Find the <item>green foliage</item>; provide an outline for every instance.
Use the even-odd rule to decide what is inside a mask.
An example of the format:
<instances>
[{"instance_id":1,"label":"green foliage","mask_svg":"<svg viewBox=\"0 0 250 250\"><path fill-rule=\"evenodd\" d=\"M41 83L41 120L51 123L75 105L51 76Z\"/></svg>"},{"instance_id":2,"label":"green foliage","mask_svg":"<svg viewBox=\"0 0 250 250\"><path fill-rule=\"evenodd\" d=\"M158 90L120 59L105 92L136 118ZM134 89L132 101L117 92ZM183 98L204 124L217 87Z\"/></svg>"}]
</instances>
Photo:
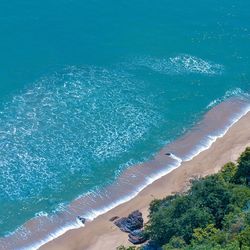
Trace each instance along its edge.
<instances>
[{"instance_id":1,"label":"green foliage","mask_svg":"<svg viewBox=\"0 0 250 250\"><path fill-rule=\"evenodd\" d=\"M238 213L232 212L228 214L227 214L224 219L223 228L227 230L226 231L230 233L232 237L237 234L243 229L244 229L245 223L245 214L242 212Z\"/></svg>"},{"instance_id":2,"label":"green foliage","mask_svg":"<svg viewBox=\"0 0 250 250\"><path fill-rule=\"evenodd\" d=\"M203 179L195 181L192 186L190 190L190 195L196 202L200 207L205 208L213 215L215 220L216 226L221 227L222 220L224 216L229 210L229 206L232 196L229 190L228 191L228 186L222 178L218 175L214 175Z\"/></svg>"},{"instance_id":3,"label":"green foliage","mask_svg":"<svg viewBox=\"0 0 250 250\"><path fill-rule=\"evenodd\" d=\"M220 230L216 228L215 228L214 224L209 224L204 228L198 228L194 229L192 244L193 245L206 243L208 241L212 238L216 236Z\"/></svg>"},{"instance_id":4,"label":"green foliage","mask_svg":"<svg viewBox=\"0 0 250 250\"><path fill-rule=\"evenodd\" d=\"M234 178L234 182L237 184L242 184L246 185L246 184L250 185L250 147L248 147L241 155L238 161L238 170Z\"/></svg>"},{"instance_id":5,"label":"green foliage","mask_svg":"<svg viewBox=\"0 0 250 250\"><path fill-rule=\"evenodd\" d=\"M231 189L232 197L232 202L235 208L236 207L243 208L247 207L250 200L250 188L246 186L242 186L236 185Z\"/></svg>"},{"instance_id":6,"label":"green foliage","mask_svg":"<svg viewBox=\"0 0 250 250\"><path fill-rule=\"evenodd\" d=\"M161 245L167 242L174 236L179 236L183 238L187 242L191 241L193 229L204 226L208 223L213 221L212 215L208 211L199 209L198 207L193 206L194 202L187 196L182 196L180 195L175 197L168 205L163 206L155 212L151 213L151 218L150 223L146 227L146 231L150 237L152 239Z\"/></svg>"},{"instance_id":7,"label":"green foliage","mask_svg":"<svg viewBox=\"0 0 250 250\"><path fill-rule=\"evenodd\" d=\"M115 249L117 250L139 250L140 248L139 247L131 246L127 247L123 246L120 246Z\"/></svg>"},{"instance_id":8,"label":"green foliage","mask_svg":"<svg viewBox=\"0 0 250 250\"><path fill-rule=\"evenodd\" d=\"M237 173L238 167L235 163L230 162L226 164L225 164L221 170L221 172L217 175L219 175L227 182L232 182L235 177L236 173Z\"/></svg>"},{"instance_id":9,"label":"green foliage","mask_svg":"<svg viewBox=\"0 0 250 250\"><path fill-rule=\"evenodd\" d=\"M241 246L249 246L250 249L250 226L249 226L247 227L243 230L241 231L237 237L238 240Z\"/></svg>"},{"instance_id":10,"label":"green foliage","mask_svg":"<svg viewBox=\"0 0 250 250\"><path fill-rule=\"evenodd\" d=\"M181 248L184 250L249 250L250 248L246 246L242 246L242 249L240 249L240 246L238 242L236 240L225 245L221 245L214 242L210 242L196 245L189 246L185 248Z\"/></svg>"},{"instance_id":11,"label":"green foliage","mask_svg":"<svg viewBox=\"0 0 250 250\"><path fill-rule=\"evenodd\" d=\"M162 205L163 204L163 200L158 199L154 199L150 204L149 210L151 211L151 214L157 212Z\"/></svg>"},{"instance_id":12,"label":"green foliage","mask_svg":"<svg viewBox=\"0 0 250 250\"><path fill-rule=\"evenodd\" d=\"M202 179L193 181L190 190L185 194L177 194L173 196L169 196L162 200L155 200L151 203L150 208L149 222L146 227L146 233L148 237L165 250L171 249L198 250L217 250L221 249L230 250L250 250L250 189L249 185L250 177L250 148L248 148L240 157L237 164L231 163L226 164L219 173Z\"/></svg>"},{"instance_id":13,"label":"green foliage","mask_svg":"<svg viewBox=\"0 0 250 250\"><path fill-rule=\"evenodd\" d=\"M212 223L213 221L213 219L210 213L204 209L205 210L195 207L193 207L185 212L180 218L179 223L176 224L179 226L180 231L179 235L183 237L184 241L185 240L188 244L192 238L193 232L194 229L198 227L205 227L208 223Z\"/></svg>"},{"instance_id":14,"label":"green foliage","mask_svg":"<svg viewBox=\"0 0 250 250\"><path fill-rule=\"evenodd\" d=\"M174 196L168 196L161 200L159 199L155 199L150 203L150 207L149 209L151 212L152 215L153 213L158 211L159 209L163 207L167 207L169 203L171 203L172 200L176 198L176 195L172 195Z\"/></svg>"},{"instance_id":15,"label":"green foliage","mask_svg":"<svg viewBox=\"0 0 250 250\"><path fill-rule=\"evenodd\" d=\"M163 246L163 250L178 249L180 249L186 247L186 242L182 239L184 238L174 236L170 239L169 243Z\"/></svg>"}]
</instances>

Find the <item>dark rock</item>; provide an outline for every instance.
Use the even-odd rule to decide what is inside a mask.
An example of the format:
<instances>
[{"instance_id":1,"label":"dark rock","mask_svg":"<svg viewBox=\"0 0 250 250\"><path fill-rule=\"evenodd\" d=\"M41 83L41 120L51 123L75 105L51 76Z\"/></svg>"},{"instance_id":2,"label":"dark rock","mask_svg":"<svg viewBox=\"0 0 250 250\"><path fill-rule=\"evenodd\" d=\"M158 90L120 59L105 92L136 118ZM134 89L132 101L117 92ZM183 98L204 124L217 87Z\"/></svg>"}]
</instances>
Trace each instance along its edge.
<instances>
[{"instance_id":1,"label":"dark rock","mask_svg":"<svg viewBox=\"0 0 250 250\"><path fill-rule=\"evenodd\" d=\"M76 217L79 219L84 225L86 221L86 218L79 216Z\"/></svg>"},{"instance_id":2,"label":"dark rock","mask_svg":"<svg viewBox=\"0 0 250 250\"><path fill-rule=\"evenodd\" d=\"M120 216L115 216L111 218L108 220L112 222L114 221L120 218L118 217Z\"/></svg>"},{"instance_id":3,"label":"dark rock","mask_svg":"<svg viewBox=\"0 0 250 250\"><path fill-rule=\"evenodd\" d=\"M128 239L131 243L136 244L141 244L145 242L147 240L143 233L143 230L140 229L132 231L129 235L129 239Z\"/></svg>"},{"instance_id":4,"label":"dark rock","mask_svg":"<svg viewBox=\"0 0 250 250\"><path fill-rule=\"evenodd\" d=\"M129 238L131 236L142 236L143 232L143 230L142 229L138 229L133 231L129 234Z\"/></svg>"},{"instance_id":5,"label":"dark rock","mask_svg":"<svg viewBox=\"0 0 250 250\"><path fill-rule=\"evenodd\" d=\"M130 233L135 230L140 229L143 227L143 222L142 213L137 210L133 212L127 217L123 217L119 219L114 222L115 225L121 229L119 230Z\"/></svg>"}]
</instances>

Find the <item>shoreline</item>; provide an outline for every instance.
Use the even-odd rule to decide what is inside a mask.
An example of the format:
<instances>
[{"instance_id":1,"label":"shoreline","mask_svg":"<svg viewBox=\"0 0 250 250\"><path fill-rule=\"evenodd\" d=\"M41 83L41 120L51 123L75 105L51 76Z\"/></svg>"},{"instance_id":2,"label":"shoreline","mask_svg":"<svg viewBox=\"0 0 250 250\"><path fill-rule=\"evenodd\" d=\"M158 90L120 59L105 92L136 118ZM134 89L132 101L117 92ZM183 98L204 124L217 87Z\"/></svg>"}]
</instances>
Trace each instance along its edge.
<instances>
[{"instance_id":1,"label":"shoreline","mask_svg":"<svg viewBox=\"0 0 250 250\"><path fill-rule=\"evenodd\" d=\"M250 112L246 112L247 113L225 131L224 135L217 137L210 146L199 153L189 160L183 162L176 168L169 173L152 182L141 191L133 198L126 202L114 208L99 216L91 222L87 222L84 228L70 230L61 236L43 245L39 249L43 250L54 249L86 249L90 250L105 249L115 249L120 245L128 246L133 244L128 242L126 233L121 232L109 219L114 216L126 216L134 210L139 209L143 214L144 218L146 222L148 211L148 207L151 201L155 198L162 198L173 193L181 192L187 189L189 185L189 181L194 178L201 177L218 172L223 165L230 161L235 161L248 145L250 147L250 128L248 124L250 124Z\"/></svg>"},{"instance_id":2,"label":"shoreline","mask_svg":"<svg viewBox=\"0 0 250 250\"><path fill-rule=\"evenodd\" d=\"M191 164L205 152L209 151L231 131L234 127L238 127L244 117L249 117L248 123L250 120L250 106L249 101L235 98L232 98L217 105L205 114L200 122L181 137L169 144L165 146L150 160L141 164L136 165L124 171L115 183L103 190L104 195L95 199L91 196L81 196L70 203L67 210L58 214L52 219L48 216L43 216L32 219L24 224L21 229L8 237L0 240L1 245L6 249L63 249L65 236L68 242L78 238L78 234L87 234L88 242L79 242L79 248L76 246L68 246L64 249L83 249L99 249L90 247L94 242L92 233L102 238L106 231L110 229L115 230L114 225L108 221L112 216L126 216L135 209L141 209L146 221L147 209L150 202L153 198L162 198L167 195L176 185L170 178L183 177L183 173L178 169L188 168L184 166ZM184 182L178 184L179 189L170 192L183 191L183 184L188 182L191 177L204 176L204 171L199 174L200 168L194 170L191 166L192 172L192 176L182 180ZM169 183L162 185L163 193L157 191L157 184L161 179L166 179ZM117 242L116 247L121 244L127 245L127 234L122 235L118 233L118 237L125 237L121 242ZM76 219L77 215L87 218L86 227ZM108 225L109 227L97 232L95 228L96 223L98 229ZM115 249L114 245L106 247L102 249ZM145 196L145 192L151 193L150 198L146 193L146 200L141 198ZM98 222L102 218L106 218L99 226ZM127 207L129 203L132 208L131 212ZM216 160L216 153L210 157ZM171 151L171 156L165 153ZM211 173L209 169L206 175ZM73 236L67 237L73 232ZM240 143L244 146L244 141Z\"/></svg>"}]
</instances>

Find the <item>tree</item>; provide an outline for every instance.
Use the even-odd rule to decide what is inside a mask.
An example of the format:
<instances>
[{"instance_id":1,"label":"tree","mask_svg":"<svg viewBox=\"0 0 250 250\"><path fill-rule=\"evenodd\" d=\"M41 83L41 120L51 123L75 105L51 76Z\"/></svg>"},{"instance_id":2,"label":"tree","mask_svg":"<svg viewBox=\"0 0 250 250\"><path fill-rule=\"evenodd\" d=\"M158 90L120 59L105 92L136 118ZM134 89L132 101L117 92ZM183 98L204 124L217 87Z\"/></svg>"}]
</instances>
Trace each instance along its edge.
<instances>
[{"instance_id":1,"label":"tree","mask_svg":"<svg viewBox=\"0 0 250 250\"><path fill-rule=\"evenodd\" d=\"M250 147L248 147L241 155L239 159L238 160L238 169L235 175L234 180L235 183L238 184L250 185Z\"/></svg>"},{"instance_id":2,"label":"tree","mask_svg":"<svg viewBox=\"0 0 250 250\"><path fill-rule=\"evenodd\" d=\"M172 237L175 236L182 237L186 243L189 243L192 237L193 230L198 227L204 227L209 223L213 223L213 218L211 214L205 209L201 209L195 206L195 202L188 196L175 196L175 199L171 200L167 207L162 207L151 215L149 222L146 228L146 232L152 240L156 241L158 244L162 245L169 242Z\"/></svg>"},{"instance_id":3,"label":"tree","mask_svg":"<svg viewBox=\"0 0 250 250\"><path fill-rule=\"evenodd\" d=\"M195 228L203 228L207 225L211 223L214 223L213 216L205 209L201 209L198 207L194 206L185 212L180 218L177 224L179 227L179 236L182 236L185 241L185 242L189 244L193 236L193 232Z\"/></svg>"},{"instance_id":4,"label":"tree","mask_svg":"<svg viewBox=\"0 0 250 250\"><path fill-rule=\"evenodd\" d=\"M219 174L220 175L221 175L223 179L227 182L232 182L234 178L236 173L237 173L238 167L235 163L230 162L226 164L225 164Z\"/></svg>"},{"instance_id":5,"label":"tree","mask_svg":"<svg viewBox=\"0 0 250 250\"><path fill-rule=\"evenodd\" d=\"M207 208L215 218L215 223L217 227L221 228L221 224L224 216L229 210L230 206L229 206L232 196L232 195L228 189L229 188L222 177L218 175L214 175L194 182L191 188L190 193L193 197L197 204L198 203L201 208Z\"/></svg>"},{"instance_id":6,"label":"tree","mask_svg":"<svg viewBox=\"0 0 250 250\"><path fill-rule=\"evenodd\" d=\"M200 244L205 243L209 241L212 241L214 236L219 233L220 230L216 228L215 228L214 224L209 224L204 228L198 228L194 229L193 237L192 241L192 245Z\"/></svg>"},{"instance_id":7,"label":"tree","mask_svg":"<svg viewBox=\"0 0 250 250\"><path fill-rule=\"evenodd\" d=\"M126 247L124 246L120 246L115 249L120 250L139 250L140 248L133 246Z\"/></svg>"},{"instance_id":8,"label":"tree","mask_svg":"<svg viewBox=\"0 0 250 250\"><path fill-rule=\"evenodd\" d=\"M161 208L163 207L167 207L171 202L171 201L175 199L178 195L177 194L175 195L168 196L160 200L161 199L155 199L150 203L150 207L149 208L150 214L152 214L156 212Z\"/></svg>"},{"instance_id":9,"label":"tree","mask_svg":"<svg viewBox=\"0 0 250 250\"><path fill-rule=\"evenodd\" d=\"M182 237L173 236L170 240L169 243L163 246L163 250L179 249L181 249L185 247L186 247L186 243L183 239Z\"/></svg>"},{"instance_id":10,"label":"tree","mask_svg":"<svg viewBox=\"0 0 250 250\"><path fill-rule=\"evenodd\" d=\"M243 208L247 206L250 201L250 188L246 186L239 185L235 185L231 190L232 194L232 202L235 208L236 207Z\"/></svg>"},{"instance_id":11,"label":"tree","mask_svg":"<svg viewBox=\"0 0 250 250\"><path fill-rule=\"evenodd\" d=\"M250 249L250 226L248 226L248 227L241 231L241 232L238 236L237 238L239 242L240 246L240 248L241 250L243 246L248 246Z\"/></svg>"},{"instance_id":12,"label":"tree","mask_svg":"<svg viewBox=\"0 0 250 250\"><path fill-rule=\"evenodd\" d=\"M245 152L239 157L238 164L230 163L226 164L218 174L206 177L198 180L194 180L191 187L188 192L167 197L161 200L156 200L151 203L149 221L146 227L146 233L150 240L158 246L162 246L163 250L177 249L188 250L250 250L250 154L250 148L247 148Z\"/></svg>"}]
</instances>

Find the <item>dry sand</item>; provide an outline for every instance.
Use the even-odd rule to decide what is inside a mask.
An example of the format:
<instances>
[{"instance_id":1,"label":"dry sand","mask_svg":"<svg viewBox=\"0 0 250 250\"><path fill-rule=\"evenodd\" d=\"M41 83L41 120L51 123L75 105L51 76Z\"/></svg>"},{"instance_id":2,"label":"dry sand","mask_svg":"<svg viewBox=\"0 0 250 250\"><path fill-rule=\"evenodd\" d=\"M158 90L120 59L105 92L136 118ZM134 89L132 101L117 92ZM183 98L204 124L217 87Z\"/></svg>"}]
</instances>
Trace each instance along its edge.
<instances>
[{"instance_id":1,"label":"dry sand","mask_svg":"<svg viewBox=\"0 0 250 250\"><path fill-rule=\"evenodd\" d=\"M235 161L244 150L246 146L250 146L250 112L240 119L237 123L233 125L223 137L216 140L209 149L204 151L190 161L184 163L178 168L153 183L140 192L136 197L129 201L116 207L105 214L101 215L91 222L88 222L84 228L71 230L67 232L63 235L44 245L39 249L44 250L52 249L69 250L115 250L117 246L122 245L126 246L131 245L128 241L128 237L126 233L121 232L109 219L114 216L126 216L131 212L138 209L142 212L145 220L147 220L148 211L148 207L151 201L155 198L162 198L173 193L184 191L188 187L190 179L208 175L218 172L223 165L230 161Z\"/></svg>"}]
</instances>

